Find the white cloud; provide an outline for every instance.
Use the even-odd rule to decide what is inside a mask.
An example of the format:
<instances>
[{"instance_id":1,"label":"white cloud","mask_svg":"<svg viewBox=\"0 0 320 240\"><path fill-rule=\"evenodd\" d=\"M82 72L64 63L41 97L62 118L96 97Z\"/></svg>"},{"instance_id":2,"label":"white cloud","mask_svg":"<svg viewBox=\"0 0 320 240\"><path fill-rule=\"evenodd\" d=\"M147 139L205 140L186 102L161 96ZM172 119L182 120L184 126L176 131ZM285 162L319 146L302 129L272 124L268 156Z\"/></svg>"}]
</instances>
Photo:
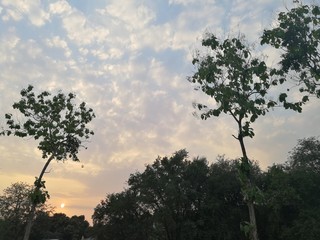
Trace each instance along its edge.
<instances>
[{"instance_id":1,"label":"white cloud","mask_svg":"<svg viewBox=\"0 0 320 240\"><path fill-rule=\"evenodd\" d=\"M124 53L123 50L117 48L113 48L107 49L105 47L101 47L98 49L93 49L91 52L92 55L97 57L101 60L114 59L118 59L122 57Z\"/></svg>"},{"instance_id":2,"label":"white cloud","mask_svg":"<svg viewBox=\"0 0 320 240\"><path fill-rule=\"evenodd\" d=\"M3 37L0 41L0 63L11 63L15 61L14 53L16 48L16 47L20 41L20 38L14 34L9 34ZM9 50L12 54L8 54Z\"/></svg>"},{"instance_id":3,"label":"white cloud","mask_svg":"<svg viewBox=\"0 0 320 240\"><path fill-rule=\"evenodd\" d=\"M190 4L204 4L204 5L212 3L211 4L215 1L205 0L169 0L169 5L174 4L181 5L179 4L186 6Z\"/></svg>"},{"instance_id":4,"label":"white cloud","mask_svg":"<svg viewBox=\"0 0 320 240\"><path fill-rule=\"evenodd\" d=\"M7 13L3 15L2 18L5 21L9 21L11 19L15 20L13 21L18 21L22 19L23 17L21 13L10 9L7 9L6 12Z\"/></svg>"},{"instance_id":5,"label":"white cloud","mask_svg":"<svg viewBox=\"0 0 320 240\"><path fill-rule=\"evenodd\" d=\"M72 8L71 7L68 3L68 2L64 0L59 0L61 1L58 1L49 5L49 10L51 14L70 14L72 12Z\"/></svg>"},{"instance_id":6,"label":"white cloud","mask_svg":"<svg viewBox=\"0 0 320 240\"><path fill-rule=\"evenodd\" d=\"M88 45L96 42L99 43L103 43L106 39L109 33L109 31L105 28L91 25L89 21L82 15L79 13L75 12L67 16L63 16L62 18L63 24L64 27L67 32L68 36L75 44L82 45Z\"/></svg>"},{"instance_id":7,"label":"white cloud","mask_svg":"<svg viewBox=\"0 0 320 240\"><path fill-rule=\"evenodd\" d=\"M156 16L153 10L142 4L136 4L134 1L126 0L124 1L114 1L107 6L104 10L100 10L100 13L103 13L109 15L113 18L121 21L124 26L130 31L135 31L143 28L147 26L154 20Z\"/></svg>"},{"instance_id":8,"label":"white cloud","mask_svg":"<svg viewBox=\"0 0 320 240\"><path fill-rule=\"evenodd\" d=\"M15 21L19 21L23 19L25 17L34 25L38 27L43 26L49 19L49 15L46 11L42 9L42 4L40 0L30 0L26 1L12 0L2 0L2 3L5 14L3 17L3 20L7 20L12 19Z\"/></svg>"},{"instance_id":9,"label":"white cloud","mask_svg":"<svg viewBox=\"0 0 320 240\"><path fill-rule=\"evenodd\" d=\"M54 36L54 37L50 39L48 37L45 41L48 47L53 48L60 48L64 50L64 56L66 57L70 57L72 53L72 52L68 46L68 43L59 36Z\"/></svg>"},{"instance_id":10,"label":"white cloud","mask_svg":"<svg viewBox=\"0 0 320 240\"><path fill-rule=\"evenodd\" d=\"M49 7L51 15L56 15L60 17L63 24L63 28L67 31L67 35L70 40L74 43L81 46L89 45L94 43L98 43L100 44L104 42L109 34L108 29L100 25L96 25L93 23L85 16L81 12L74 8L70 6L70 4L66 1L59 1L50 5Z\"/></svg>"}]
</instances>

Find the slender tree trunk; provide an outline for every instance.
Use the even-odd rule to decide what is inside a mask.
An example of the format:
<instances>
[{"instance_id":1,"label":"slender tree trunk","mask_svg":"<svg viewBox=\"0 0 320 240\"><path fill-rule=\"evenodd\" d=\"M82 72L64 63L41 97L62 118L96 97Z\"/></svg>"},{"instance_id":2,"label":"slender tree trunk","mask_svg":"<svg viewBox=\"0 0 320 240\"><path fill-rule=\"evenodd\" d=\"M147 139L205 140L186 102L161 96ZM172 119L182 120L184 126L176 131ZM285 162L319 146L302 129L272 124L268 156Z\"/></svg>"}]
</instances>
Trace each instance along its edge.
<instances>
[{"instance_id":1,"label":"slender tree trunk","mask_svg":"<svg viewBox=\"0 0 320 240\"><path fill-rule=\"evenodd\" d=\"M34 203L32 203L31 211L30 212L28 217L27 224L23 240L29 240L29 238L31 231L32 226L34 217L35 215L35 211L36 207Z\"/></svg>"},{"instance_id":2,"label":"slender tree trunk","mask_svg":"<svg viewBox=\"0 0 320 240\"><path fill-rule=\"evenodd\" d=\"M32 201L32 204L30 212L28 217L27 222L26 228L23 240L29 240L29 238L31 231L32 226L35 215L36 207L37 204L36 203ZM52 154L47 161L44 166L40 174L38 179L37 180L38 183L40 183L45 172L51 161L54 159L55 155L53 154ZM40 190L39 184L35 184L35 187L34 192L38 190Z\"/></svg>"},{"instance_id":3,"label":"slender tree trunk","mask_svg":"<svg viewBox=\"0 0 320 240\"><path fill-rule=\"evenodd\" d=\"M256 223L255 210L254 205L252 201L248 201L247 205L249 210L249 213L250 223L253 228L250 233L251 237L252 240L256 240L260 239L258 237L257 227Z\"/></svg>"},{"instance_id":4,"label":"slender tree trunk","mask_svg":"<svg viewBox=\"0 0 320 240\"><path fill-rule=\"evenodd\" d=\"M250 239L253 240L259 240L258 236L255 211L253 200L249 197L247 199L247 203L249 214L250 224L252 228L250 231ZM242 133L241 130L241 125L239 125L239 132L238 140L240 144L242 152L243 157L241 161L246 165L249 164L249 159L248 159L245 146ZM252 187L252 183L250 178L251 170L250 168L248 173L244 173L245 177L245 185L246 189L251 189Z\"/></svg>"}]
</instances>

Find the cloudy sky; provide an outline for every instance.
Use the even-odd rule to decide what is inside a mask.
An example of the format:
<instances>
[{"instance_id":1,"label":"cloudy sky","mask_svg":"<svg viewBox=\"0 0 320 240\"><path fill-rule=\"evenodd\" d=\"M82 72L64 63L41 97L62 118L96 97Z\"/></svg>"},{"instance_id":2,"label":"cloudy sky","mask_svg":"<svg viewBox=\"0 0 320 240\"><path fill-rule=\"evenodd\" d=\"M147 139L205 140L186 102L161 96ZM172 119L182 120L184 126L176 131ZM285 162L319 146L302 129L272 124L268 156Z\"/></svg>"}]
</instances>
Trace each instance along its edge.
<instances>
[{"instance_id":1,"label":"cloudy sky","mask_svg":"<svg viewBox=\"0 0 320 240\"><path fill-rule=\"evenodd\" d=\"M11 108L13 102L19 100L19 91L31 83L37 92L48 90L54 93L59 90L76 93L78 101L85 101L95 112L97 116L91 124L95 134L87 145L88 149L82 150L79 156L82 163L63 162L52 162L45 177L51 198L50 203L56 207L56 212L64 212L69 215L84 214L89 222L94 208L107 193L122 191L131 172L142 171L146 164L153 162L157 156L166 156L186 147L191 157L206 156L209 162L214 162L217 156L223 154L230 158L240 157L240 149L232 134L236 134L236 126L229 116L202 121L193 116L192 101L207 101L207 96L193 90L193 86L186 80L195 70L190 62L205 32L212 32L222 37L244 33L250 42L257 43L263 29L271 27L278 12L292 5L290 0L215 0L71 0L67 1L59 0L44 1L36 0L0 0L0 116L0 126L5 126L4 113L13 112L17 120L21 116ZM301 114L279 110L273 111L253 125L256 134L255 138L246 142L250 157L256 159L264 170L272 164L286 161L289 151L296 145L297 139L320 135L320 100L312 99ZM0 137L0 191L17 181L32 183L43 167L44 162L34 140L11 137ZM269 56L268 62L273 63L277 57L273 50L259 49ZM64 208L59 207L61 203L65 204Z\"/></svg>"}]
</instances>

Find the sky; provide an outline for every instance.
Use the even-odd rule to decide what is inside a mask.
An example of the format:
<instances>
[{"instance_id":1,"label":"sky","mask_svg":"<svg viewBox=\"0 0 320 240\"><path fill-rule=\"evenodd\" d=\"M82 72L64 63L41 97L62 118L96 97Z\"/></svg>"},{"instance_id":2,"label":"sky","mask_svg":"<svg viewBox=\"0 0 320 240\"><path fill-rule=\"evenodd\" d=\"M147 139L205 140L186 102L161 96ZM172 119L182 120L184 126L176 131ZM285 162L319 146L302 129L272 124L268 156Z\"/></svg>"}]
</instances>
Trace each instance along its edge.
<instances>
[{"instance_id":1,"label":"sky","mask_svg":"<svg viewBox=\"0 0 320 240\"><path fill-rule=\"evenodd\" d=\"M51 198L49 202L57 212L65 212L68 216L84 214L90 223L94 208L109 193L119 192L123 190L131 173L144 170L146 164L151 164L159 156L169 156L181 149L186 149L191 159L198 156L205 157L212 164L218 155L225 155L228 159L241 156L240 147L231 134L237 134L236 126L229 115L204 121L194 116L192 103L209 101L207 96L195 90L187 78L196 71L192 64L192 59L205 33L213 33L221 37L244 34L249 42L257 46L263 29L274 26L277 13L292 6L292 1L286 0L149 0L71 0L67 1L59 0L44 1L36 0L0 0L0 126L5 126L4 114L10 112L17 120L21 119L21 115L12 109L12 104L20 99L19 91L31 84L38 93L45 90L55 93L59 90L76 93L78 101L83 101L94 110L96 117L90 125L95 134L86 145L87 149L81 149L79 156L81 163L75 163L70 160L51 163L44 177ZM252 139L246 139L247 149L250 158L257 160L263 170L272 164L286 162L289 152L297 143L298 139L320 135L320 100L311 99L301 114L279 109L270 112L253 125L256 136ZM14 183L20 181L31 184L39 174L45 162L35 140L12 137L0 137L0 191ZM256 51L268 56L266 61L272 65L276 62L277 54L273 49L257 47Z\"/></svg>"}]
</instances>

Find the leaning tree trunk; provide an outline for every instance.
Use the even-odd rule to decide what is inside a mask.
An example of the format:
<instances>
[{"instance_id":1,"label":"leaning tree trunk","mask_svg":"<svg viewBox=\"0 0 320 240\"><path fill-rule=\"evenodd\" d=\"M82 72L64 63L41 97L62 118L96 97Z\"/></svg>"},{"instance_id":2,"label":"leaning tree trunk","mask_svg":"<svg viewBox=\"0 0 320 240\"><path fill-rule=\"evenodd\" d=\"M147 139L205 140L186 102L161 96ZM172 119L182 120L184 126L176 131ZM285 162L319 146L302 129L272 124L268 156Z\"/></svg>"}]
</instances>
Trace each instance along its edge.
<instances>
[{"instance_id":1,"label":"leaning tree trunk","mask_svg":"<svg viewBox=\"0 0 320 240\"><path fill-rule=\"evenodd\" d=\"M242 184L244 185L245 189L249 190L253 188L250 176L252 171L251 166L248 159L245 146L244 143L243 136L241 128L241 125L239 125L239 133L240 131L238 138L237 138L240 144L243 156L241 160L242 161L242 165L247 167L249 168L244 169L240 169L241 173L244 177L244 181ZM250 232L249 232L251 240L259 240L258 235L257 228L255 211L253 199L250 196L246 198L249 213L250 225Z\"/></svg>"},{"instance_id":2,"label":"leaning tree trunk","mask_svg":"<svg viewBox=\"0 0 320 240\"><path fill-rule=\"evenodd\" d=\"M251 232L250 230L251 239L253 240L257 240L259 239L258 236L256 220L255 213L254 203L250 200L249 200L247 204L249 212L250 224L252 227Z\"/></svg>"},{"instance_id":3,"label":"leaning tree trunk","mask_svg":"<svg viewBox=\"0 0 320 240\"><path fill-rule=\"evenodd\" d=\"M29 240L29 238L31 231L32 226L35 215L37 204L36 202L32 201L31 202L31 209L28 217L27 222L26 228L23 240ZM47 161L44 166L38 178L35 183L35 188L33 192L36 192L40 190L40 185L36 183L40 183L45 172L50 163L54 158L55 157L54 154L52 154Z\"/></svg>"},{"instance_id":4,"label":"leaning tree trunk","mask_svg":"<svg viewBox=\"0 0 320 240\"><path fill-rule=\"evenodd\" d=\"M35 215L36 206L33 202L31 208L27 221L27 223L26 228L23 240L29 240L29 238L31 231L32 226L34 217Z\"/></svg>"}]
</instances>

